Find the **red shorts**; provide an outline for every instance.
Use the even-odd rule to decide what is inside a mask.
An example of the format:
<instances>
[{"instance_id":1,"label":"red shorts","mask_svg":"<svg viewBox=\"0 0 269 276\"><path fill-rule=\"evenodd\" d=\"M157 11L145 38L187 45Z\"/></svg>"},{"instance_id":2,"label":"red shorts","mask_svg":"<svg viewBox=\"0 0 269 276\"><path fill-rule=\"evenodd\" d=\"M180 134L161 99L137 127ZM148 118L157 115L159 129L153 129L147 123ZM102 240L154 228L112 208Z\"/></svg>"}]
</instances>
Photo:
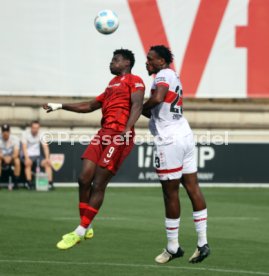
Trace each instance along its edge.
<instances>
[{"instance_id":1,"label":"red shorts","mask_svg":"<svg viewBox=\"0 0 269 276\"><path fill-rule=\"evenodd\" d=\"M106 168L116 175L116 173L122 163L132 150L134 143L134 132L132 132L131 138L123 142L122 143L121 138L119 135L121 132L110 129L100 129L91 141L90 145L86 149L80 159L86 159L92 161L101 167Z\"/></svg>"}]
</instances>

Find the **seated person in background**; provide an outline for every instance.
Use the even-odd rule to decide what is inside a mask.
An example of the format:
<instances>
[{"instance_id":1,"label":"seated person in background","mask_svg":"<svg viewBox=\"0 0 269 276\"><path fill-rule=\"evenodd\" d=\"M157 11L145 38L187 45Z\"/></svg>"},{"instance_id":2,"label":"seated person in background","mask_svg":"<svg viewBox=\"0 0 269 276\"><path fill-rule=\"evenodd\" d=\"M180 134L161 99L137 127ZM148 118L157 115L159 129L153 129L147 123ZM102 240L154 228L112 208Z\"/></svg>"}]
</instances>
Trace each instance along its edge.
<instances>
[{"instance_id":1,"label":"seated person in background","mask_svg":"<svg viewBox=\"0 0 269 276\"><path fill-rule=\"evenodd\" d=\"M21 170L20 166L19 151L19 139L15 136L10 134L10 127L7 123L1 126L2 133L0 136L0 178L2 173L2 169L12 165L14 166L14 173L13 182L14 184L13 189L17 189L18 187L18 183L20 175L20 170Z\"/></svg>"},{"instance_id":2,"label":"seated person in background","mask_svg":"<svg viewBox=\"0 0 269 276\"><path fill-rule=\"evenodd\" d=\"M49 188L51 191L54 187L53 186L52 173L52 169L50 161L50 154L48 145L45 143L41 143L41 136L39 131L40 129L40 123L37 121L32 121L30 130L24 131L22 138L22 147L24 158L26 185L28 189L33 189L34 185L32 179L32 166L34 165L38 167L43 167L48 176L49 184ZM41 149L41 144L43 149L44 157L43 155Z\"/></svg>"}]
</instances>

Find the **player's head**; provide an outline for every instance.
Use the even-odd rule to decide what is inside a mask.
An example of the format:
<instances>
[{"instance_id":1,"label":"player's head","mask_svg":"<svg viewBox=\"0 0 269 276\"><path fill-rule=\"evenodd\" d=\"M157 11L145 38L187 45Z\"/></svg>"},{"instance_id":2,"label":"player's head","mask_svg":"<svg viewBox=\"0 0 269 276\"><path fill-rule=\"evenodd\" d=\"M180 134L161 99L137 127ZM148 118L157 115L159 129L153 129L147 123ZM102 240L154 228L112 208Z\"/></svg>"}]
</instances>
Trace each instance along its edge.
<instances>
[{"instance_id":1,"label":"player's head","mask_svg":"<svg viewBox=\"0 0 269 276\"><path fill-rule=\"evenodd\" d=\"M132 67L134 66L135 60L134 55L130 50L126 49L118 49L113 52L113 57L110 64L110 70L112 74L116 75L120 75L122 74L131 72Z\"/></svg>"},{"instance_id":2,"label":"player's head","mask_svg":"<svg viewBox=\"0 0 269 276\"><path fill-rule=\"evenodd\" d=\"M38 134L40 127L40 125L39 121L35 120L31 122L31 133L34 137L35 136Z\"/></svg>"},{"instance_id":3,"label":"player's head","mask_svg":"<svg viewBox=\"0 0 269 276\"><path fill-rule=\"evenodd\" d=\"M154 45L156 46L151 46L147 55L147 58L146 67L149 74L150 75L158 73L161 69L168 68L169 66L173 61L173 55L169 48L163 45Z\"/></svg>"},{"instance_id":4,"label":"player's head","mask_svg":"<svg viewBox=\"0 0 269 276\"><path fill-rule=\"evenodd\" d=\"M10 126L7 124L3 124L1 128L2 133L2 137L6 142L9 138L10 134Z\"/></svg>"}]
</instances>

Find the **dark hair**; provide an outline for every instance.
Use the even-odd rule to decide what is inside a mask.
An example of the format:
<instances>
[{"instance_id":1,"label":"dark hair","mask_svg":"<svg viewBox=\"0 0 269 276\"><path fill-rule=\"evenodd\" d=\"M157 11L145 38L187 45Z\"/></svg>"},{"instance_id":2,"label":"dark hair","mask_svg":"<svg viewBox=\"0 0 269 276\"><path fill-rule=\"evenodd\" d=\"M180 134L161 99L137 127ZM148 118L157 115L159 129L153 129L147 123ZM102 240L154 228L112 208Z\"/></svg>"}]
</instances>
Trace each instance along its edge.
<instances>
[{"instance_id":1,"label":"dark hair","mask_svg":"<svg viewBox=\"0 0 269 276\"><path fill-rule=\"evenodd\" d=\"M132 66L133 68L135 62L135 58L133 52L127 49L118 49L114 51L113 54L114 55L118 55L116 54L122 55L123 58L130 61L130 67L132 70Z\"/></svg>"},{"instance_id":2,"label":"dark hair","mask_svg":"<svg viewBox=\"0 0 269 276\"><path fill-rule=\"evenodd\" d=\"M163 45L154 45L156 46L151 46L150 49L151 50L155 51L161 58L165 58L164 59L168 65L172 63L173 61L173 55L170 49L167 47Z\"/></svg>"},{"instance_id":3,"label":"dark hair","mask_svg":"<svg viewBox=\"0 0 269 276\"><path fill-rule=\"evenodd\" d=\"M38 120L35 120L31 121L31 125L30 123L31 127L33 124L39 124L40 126L40 122Z\"/></svg>"}]
</instances>

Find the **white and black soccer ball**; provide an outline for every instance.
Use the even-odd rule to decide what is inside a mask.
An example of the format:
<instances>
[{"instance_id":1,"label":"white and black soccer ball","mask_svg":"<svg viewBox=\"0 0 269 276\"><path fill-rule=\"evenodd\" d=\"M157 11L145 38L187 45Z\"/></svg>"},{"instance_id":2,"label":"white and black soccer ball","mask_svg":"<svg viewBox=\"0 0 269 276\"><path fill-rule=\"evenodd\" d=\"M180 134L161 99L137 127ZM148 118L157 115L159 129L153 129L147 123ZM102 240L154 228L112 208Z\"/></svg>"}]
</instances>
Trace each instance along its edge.
<instances>
[{"instance_id":1,"label":"white and black soccer ball","mask_svg":"<svg viewBox=\"0 0 269 276\"><path fill-rule=\"evenodd\" d=\"M110 34L116 31L119 25L119 21L118 17L116 13L110 10L101 10L96 17L94 21L95 29L96 27L97 31L103 34Z\"/></svg>"}]
</instances>

